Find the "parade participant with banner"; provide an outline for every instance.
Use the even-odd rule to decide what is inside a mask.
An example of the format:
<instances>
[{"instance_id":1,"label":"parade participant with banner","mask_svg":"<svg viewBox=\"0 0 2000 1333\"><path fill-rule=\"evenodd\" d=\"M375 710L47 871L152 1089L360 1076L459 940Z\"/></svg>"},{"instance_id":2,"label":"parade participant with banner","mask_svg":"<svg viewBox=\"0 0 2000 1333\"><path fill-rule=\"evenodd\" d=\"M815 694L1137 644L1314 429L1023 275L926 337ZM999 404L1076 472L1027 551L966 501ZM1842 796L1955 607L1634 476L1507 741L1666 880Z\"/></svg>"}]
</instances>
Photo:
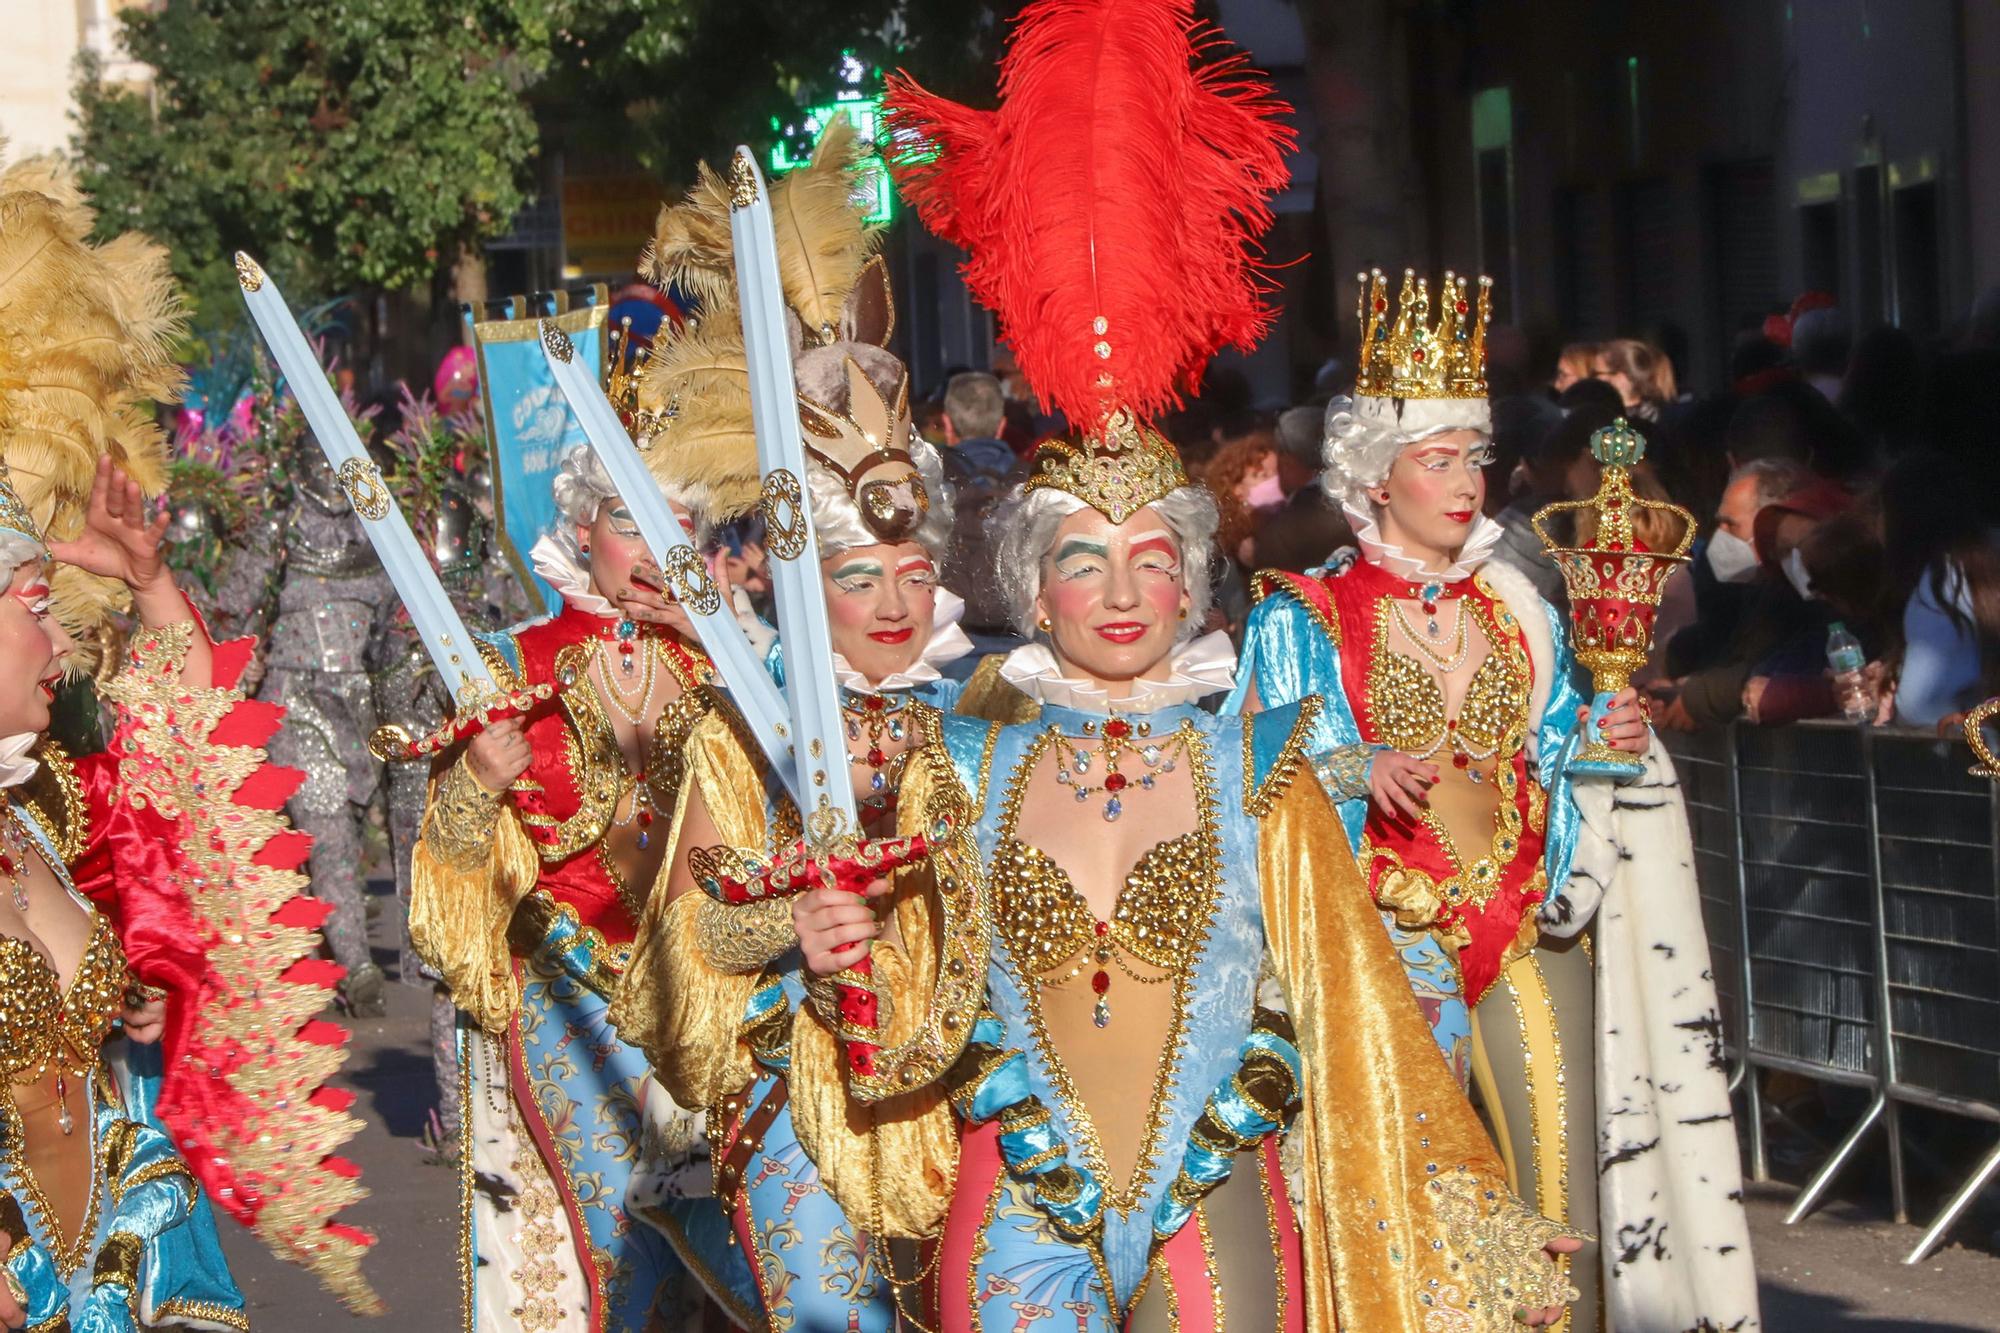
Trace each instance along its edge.
<instances>
[{"instance_id":1,"label":"parade participant with banner","mask_svg":"<svg viewBox=\"0 0 2000 1333\"><path fill-rule=\"evenodd\" d=\"M1502 530L1482 515L1492 426L1484 370L1491 283L1446 276L1434 303L1427 283L1406 272L1396 310L1379 270L1360 283L1361 364L1354 394L1328 407L1325 489L1340 498L1360 540L1360 558L1302 576L1261 573L1232 709L1284 708L1315 696L1324 701L1306 747L1344 822L1374 900L1389 916L1413 984L1460 1079L1476 1086L1517 1190L1574 1231L1606 1238L1577 1258L1570 1275L1583 1294L1568 1325L1597 1328L1601 1304L1613 1329L1755 1328L1758 1310L1727 1084L1715 1043L1720 1027L1686 820L1672 766L1656 746L1629 687L1590 714L1566 622L1507 564L1486 559ZM1644 760L1626 786L1599 775L1606 759Z\"/></svg>"},{"instance_id":2,"label":"parade participant with banner","mask_svg":"<svg viewBox=\"0 0 2000 1333\"><path fill-rule=\"evenodd\" d=\"M287 827L280 807L298 776L267 764L264 750L283 713L245 701L235 684L252 653L248 641L212 642L162 559L167 516L147 516L167 467L152 403L170 398L180 377L169 353L182 324L165 253L135 235L91 245L92 217L65 169L29 160L0 175L0 560L11 594L1 600L1 860L0 987L8 1002L0 1034L0 1108L6 1151L0 1159L0 1323L44 1329L247 1328L247 1309L223 1262L210 1203L251 1227L279 1254L310 1267L357 1311L379 1309L358 1268L370 1238L335 1217L365 1193L337 1147L356 1130L347 1094L320 1085L339 1067L342 1033L317 1018L341 972L315 958L324 910L300 895L306 842ZM44 735L58 684L126 607L138 627L120 664L98 687L117 715L107 751L75 759ZM104 1045L122 1021L126 1047Z\"/></svg>"},{"instance_id":3,"label":"parade participant with banner","mask_svg":"<svg viewBox=\"0 0 2000 1333\"><path fill-rule=\"evenodd\" d=\"M1049 1316L1084 1333L1232 1324L1309 1330L1495 1329L1553 1319L1568 1294L1547 1254L1577 1244L1505 1191L1499 1160L1435 1049L1365 892L1333 811L1303 762L1313 700L1242 722L1198 706L1231 683L1234 657L1223 635L1201 636L1217 510L1148 419L1165 412L1218 349L1252 344L1273 318L1254 247L1285 178L1283 107L1240 59L1216 59L1186 0L1040 0L1021 14L1002 65L1000 108L974 112L897 78L886 103L900 186L933 231L967 250L967 284L999 317L1025 375L1080 430L1076 441L1046 446L997 523L997 571L1020 630L1037 641L1011 654L1003 675L1042 704L1040 717L953 752L964 784L981 795L994 939L987 1004L951 1082L966 1129L938 1277L943 1329L997 1333ZM1059 209L1017 187L1027 164L1063 190ZM1279 1169L1288 1121L1295 1180ZM800 928L809 959L825 946Z\"/></svg>"},{"instance_id":4,"label":"parade participant with banner","mask_svg":"<svg viewBox=\"0 0 2000 1333\"><path fill-rule=\"evenodd\" d=\"M734 904L709 896L722 878L753 879L752 865L781 861L802 832L800 813L729 709L720 708L692 732L669 872L651 904L614 1015L622 1035L642 1045L679 1101L709 1108L718 1193L755 1268L765 1323L809 1333L895 1329L898 1289L921 1269L896 1241L936 1235L957 1156L951 1112L937 1089L852 1102L843 1039L857 1037L836 993L797 950L793 914L858 913L873 944L871 985L886 997L887 1032L864 1034L884 1074L927 1085L958 1050L940 1036L966 1030L983 988L977 958L938 963L931 941L960 937L977 873L960 872L963 891L941 888L952 850L882 878L866 904L837 886ZM659 278L703 295L699 329L656 344L648 374L654 400L679 404L653 444L667 472L725 515L765 506L773 556L809 569L826 612L832 672L840 682L841 747L864 839L926 835L947 812L969 821L942 750L941 666L970 649L956 622L963 605L937 583L953 512L938 453L910 430L907 368L886 350L892 305L885 270L857 200L858 145L846 121L835 121L809 163L770 187L786 323L804 337L786 344L798 396L778 428L803 441L802 474L760 468L738 270L727 247L733 212L730 185L707 168L687 202L663 214L652 257ZM924 1070L911 1063L918 1032L936 1045Z\"/></svg>"}]
</instances>

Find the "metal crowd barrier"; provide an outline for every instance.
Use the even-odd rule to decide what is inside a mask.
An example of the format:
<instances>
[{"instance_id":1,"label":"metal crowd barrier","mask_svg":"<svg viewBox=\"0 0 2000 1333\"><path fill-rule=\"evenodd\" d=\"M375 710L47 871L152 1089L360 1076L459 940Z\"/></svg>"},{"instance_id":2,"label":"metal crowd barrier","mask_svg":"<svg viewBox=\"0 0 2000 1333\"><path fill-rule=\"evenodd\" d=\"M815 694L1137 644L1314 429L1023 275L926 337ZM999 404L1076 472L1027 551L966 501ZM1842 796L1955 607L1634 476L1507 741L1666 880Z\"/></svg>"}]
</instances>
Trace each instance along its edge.
<instances>
[{"instance_id":1,"label":"metal crowd barrier","mask_svg":"<svg viewBox=\"0 0 2000 1333\"><path fill-rule=\"evenodd\" d=\"M1769 1179L1758 1070L1777 1070L1869 1091L1869 1106L1801 1192L1787 1222L1806 1217L1879 1123L1885 1132L1896 1220L1908 1221L1899 1107L1920 1106L2000 1125L2000 784L1969 775L1966 745L1919 731L1825 722L1665 737L1684 788L1696 851L1697 872L1736 1085L1746 1094L1752 1178ZM1923 1260L2000 1170L1998 1144L1954 1193L1904 1262Z\"/></svg>"}]
</instances>

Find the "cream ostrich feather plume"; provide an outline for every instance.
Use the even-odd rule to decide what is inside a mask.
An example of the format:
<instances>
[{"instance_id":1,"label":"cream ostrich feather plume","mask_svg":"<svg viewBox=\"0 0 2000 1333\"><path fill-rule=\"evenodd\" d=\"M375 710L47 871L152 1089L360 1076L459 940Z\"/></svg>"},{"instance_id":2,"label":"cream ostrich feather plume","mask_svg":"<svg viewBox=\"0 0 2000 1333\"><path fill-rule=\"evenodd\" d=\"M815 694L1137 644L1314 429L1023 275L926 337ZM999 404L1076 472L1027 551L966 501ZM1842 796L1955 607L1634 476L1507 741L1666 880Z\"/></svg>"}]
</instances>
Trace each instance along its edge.
<instances>
[{"instance_id":1,"label":"cream ostrich feather plume","mask_svg":"<svg viewBox=\"0 0 2000 1333\"><path fill-rule=\"evenodd\" d=\"M184 309L163 248L134 233L97 245L89 240L95 218L69 168L53 158L30 158L0 171L0 463L47 540L69 539L81 533L98 460L107 453L152 497L166 487L167 446L153 415L153 403L177 399L184 378L172 351L185 326ZM111 613L127 604L123 586L59 566L53 578L55 615L80 644L88 644Z\"/></svg>"},{"instance_id":2,"label":"cream ostrich feather plume","mask_svg":"<svg viewBox=\"0 0 2000 1333\"><path fill-rule=\"evenodd\" d=\"M656 438L648 461L657 478L681 488L718 521L740 516L755 506L760 486L730 235L729 187L705 162L684 202L663 209L641 268L656 284L677 286L700 300L700 316L686 333L655 345L640 390L640 405L661 414L667 423ZM866 150L845 116L831 123L809 163L769 185L779 267L787 307L811 340L825 342L839 336L843 308L879 244L880 230L864 225L869 200L858 188L857 170Z\"/></svg>"}]
</instances>

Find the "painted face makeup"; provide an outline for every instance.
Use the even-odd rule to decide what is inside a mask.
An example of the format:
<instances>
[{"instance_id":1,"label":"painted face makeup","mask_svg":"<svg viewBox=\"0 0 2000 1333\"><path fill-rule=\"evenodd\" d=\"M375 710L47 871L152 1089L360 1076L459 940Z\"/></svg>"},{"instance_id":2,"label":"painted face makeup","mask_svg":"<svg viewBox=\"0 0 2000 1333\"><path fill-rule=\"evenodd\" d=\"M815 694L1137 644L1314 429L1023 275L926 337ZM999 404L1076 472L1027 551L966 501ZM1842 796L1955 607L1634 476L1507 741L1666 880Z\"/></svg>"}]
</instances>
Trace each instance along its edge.
<instances>
[{"instance_id":1,"label":"painted face makeup","mask_svg":"<svg viewBox=\"0 0 2000 1333\"><path fill-rule=\"evenodd\" d=\"M0 602L0 657L9 667L0 677L0 736L44 731L50 723L50 710L60 675L58 659L69 643L51 615L50 586L45 566L39 563L18 567L8 585L8 596Z\"/></svg>"},{"instance_id":2,"label":"painted face makeup","mask_svg":"<svg viewBox=\"0 0 2000 1333\"><path fill-rule=\"evenodd\" d=\"M1130 682L1138 678L1164 679L1188 599L1178 542L1152 509L1146 507L1119 525L1092 508L1066 518L1044 560L1037 607L1064 673L1097 681L1114 699L1130 692Z\"/></svg>"},{"instance_id":3,"label":"painted face makeup","mask_svg":"<svg viewBox=\"0 0 2000 1333\"><path fill-rule=\"evenodd\" d=\"M1451 564L1467 538L1485 500L1484 468L1491 459L1491 446L1483 436L1469 429L1427 437L1403 450L1374 496L1382 538L1428 567L1441 569Z\"/></svg>"},{"instance_id":4,"label":"painted face makeup","mask_svg":"<svg viewBox=\"0 0 2000 1333\"><path fill-rule=\"evenodd\" d=\"M587 551L584 557L593 591L634 620L659 620L659 616L638 615L627 604L635 590L658 595L670 605L663 623L684 637L693 637L693 625L675 603L628 507L615 496L601 503L592 523L577 527L579 546ZM691 515L684 505L670 501L670 506L690 542L695 539L696 529Z\"/></svg>"},{"instance_id":5,"label":"painted face makeup","mask_svg":"<svg viewBox=\"0 0 2000 1333\"><path fill-rule=\"evenodd\" d=\"M834 647L848 665L874 684L906 671L920 661L931 640L939 581L936 566L926 549L914 542L847 549L822 562L822 575Z\"/></svg>"}]
</instances>

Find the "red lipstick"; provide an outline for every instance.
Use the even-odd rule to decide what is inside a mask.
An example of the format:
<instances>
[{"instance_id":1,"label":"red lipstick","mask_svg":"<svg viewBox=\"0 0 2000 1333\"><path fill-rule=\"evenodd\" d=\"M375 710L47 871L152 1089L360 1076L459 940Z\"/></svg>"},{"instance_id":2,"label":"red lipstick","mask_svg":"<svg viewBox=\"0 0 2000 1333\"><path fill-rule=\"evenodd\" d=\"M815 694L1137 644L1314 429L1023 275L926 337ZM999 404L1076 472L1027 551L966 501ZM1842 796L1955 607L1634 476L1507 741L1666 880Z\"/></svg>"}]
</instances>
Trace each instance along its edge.
<instances>
[{"instance_id":1,"label":"red lipstick","mask_svg":"<svg viewBox=\"0 0 2000 1333\"><path fill-rule=\"evenodd\" d=\"M1148 626L1135 622L1113 622L1095 627L1095 632L1107 640L1121 645L1130 644L1140 639L1147 632Z\"/></svg>"},{"instance_id":2,"label":"red lipstick","mask_svg":"<svg viewBox=\"0 0 2000 1333\"><path fill-rule=\"evenodd\" d=\"M913 628L907 627L897 630L869 632L868 637L878 642L888 645L900 645L909 641L914 632Z\"/></svg>"},{"instance_id":3,"label":"red lipstick","mask_svg":"<svg viewBox=\"0 0 2000 1333\"><path fill-rule=\"evenodd\" d=\"M1473 511L1455 511L1446 513L1445 517L1458 524L1470 524L1474 516Z\"/></svg>"}]
</instances>

